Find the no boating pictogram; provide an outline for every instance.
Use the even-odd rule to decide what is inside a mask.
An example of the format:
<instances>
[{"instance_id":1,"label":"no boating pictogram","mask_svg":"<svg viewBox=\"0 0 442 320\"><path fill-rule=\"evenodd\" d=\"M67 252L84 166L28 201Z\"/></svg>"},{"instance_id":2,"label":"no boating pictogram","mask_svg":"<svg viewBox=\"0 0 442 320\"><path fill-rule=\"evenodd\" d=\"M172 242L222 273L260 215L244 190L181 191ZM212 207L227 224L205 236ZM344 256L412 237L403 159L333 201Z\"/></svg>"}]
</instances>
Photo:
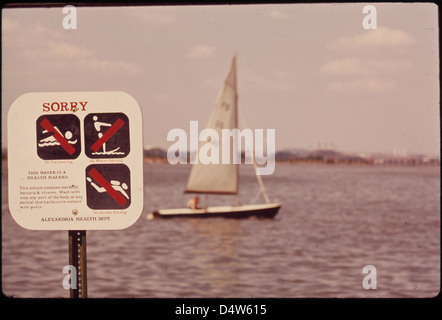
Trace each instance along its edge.
<instances>
[{"instance_id":1,"label":"no boating pictogram","mask_svg":"<svg viewBox=\"0 0 442 320\"><path fill-rule=\"evenodd\" d=\"M84 121L85 141L85 153L90 158L121 158L125 157L129 154L130 150L129 123L128 117L122 113L94 113L86 116Z\"/></svg>"}]
</instances>

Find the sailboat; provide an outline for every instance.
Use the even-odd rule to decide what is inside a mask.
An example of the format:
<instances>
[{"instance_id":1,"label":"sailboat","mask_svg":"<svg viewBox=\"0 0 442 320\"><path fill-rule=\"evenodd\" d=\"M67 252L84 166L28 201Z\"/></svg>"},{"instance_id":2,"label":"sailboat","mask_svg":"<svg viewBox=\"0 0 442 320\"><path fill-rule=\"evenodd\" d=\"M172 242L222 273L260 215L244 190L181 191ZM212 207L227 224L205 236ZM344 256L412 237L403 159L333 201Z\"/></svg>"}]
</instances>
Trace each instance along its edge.
<instances>
[{"instance_id":1,"label":"sailboat","mask_svg":"<svg viewBox=\"0 0 442 320\"><path fill-rule=\"evenodd\" d=\"M165 218L188 217L207 218L214 217L237 218L247 218L251 217L264 218L273 218L281 207L281 202L271 203L269 199L260 175L256 174L260 188L258 195L262 193L266 202L265 204L259 204L239 205L238 200L239 178L239 164L234 164L232 160L229 164L214 164L212 163L204 164L200 162L193 164L190 173L185 193L208 194L226 194L237 195L237 205L233 206L210 206L203 208L198 208L194 209L190 208L166 209L156 210L149 214L147 218ZM225 80L208 121L206 128L214 129L218 132L218 136L221 137L221 130L238 128L238 101L236 67L236 55L232 61L229 72ZM257 166L253 155L253 162L255 173L257 173ZM230 144L230 155L233 155L233 144Z\"/></svg>"}]
</instances>

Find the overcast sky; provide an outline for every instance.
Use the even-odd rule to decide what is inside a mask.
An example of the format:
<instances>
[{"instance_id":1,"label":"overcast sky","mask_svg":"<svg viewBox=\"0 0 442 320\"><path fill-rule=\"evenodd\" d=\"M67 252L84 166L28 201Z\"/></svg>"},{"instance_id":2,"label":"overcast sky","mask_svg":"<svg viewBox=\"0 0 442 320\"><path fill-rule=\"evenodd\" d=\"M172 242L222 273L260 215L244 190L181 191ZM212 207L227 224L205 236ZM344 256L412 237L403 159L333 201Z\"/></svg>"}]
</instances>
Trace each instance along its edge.
<instances>
[{"instance_id":1,"label":"overcast sky","mask_svg":"<svg viewBox=\"0 0 442 320\"><path fill-rule=\"evenodd\" d=\"M180 128L189 131L189 120L199 120L201 129L206 123L233 56L237 55L239 103L248 128L276 128L276 149L331 147L343 151L368 152L391 152L395 149L406 150L411 153L439 154L440 144L439 101L439 59L437 6L433 4L375 4L377 11L377 30L365 30L362 24L364 3L356 4L313 4L151 7L77 7L77 30L64 30L62 23L64 16L62 8L6 9L2 11L2 143L6 145L6 116L10 106L18 97L28 92L69 91L125 91L136 99L142 109L144 125L144 145L168 147L173 143L166 140L169 129Z\"/></svg>"}]
</instances>

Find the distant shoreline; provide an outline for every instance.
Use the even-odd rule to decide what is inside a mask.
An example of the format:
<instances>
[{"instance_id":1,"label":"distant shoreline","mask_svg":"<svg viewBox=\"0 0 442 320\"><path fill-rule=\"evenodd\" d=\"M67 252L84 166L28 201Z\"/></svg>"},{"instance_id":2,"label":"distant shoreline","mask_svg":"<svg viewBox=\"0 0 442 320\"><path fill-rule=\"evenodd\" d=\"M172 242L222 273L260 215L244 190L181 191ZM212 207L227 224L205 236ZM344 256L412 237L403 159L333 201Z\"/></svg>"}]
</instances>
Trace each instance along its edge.
<instances>
[{"instance_id":1,"label":"distant shoreline","mask_svg":"<svg viewBox=\"0 0 442 320\"><path fill-rule=\"evenodd\" d=\"M312 165L310 164L319 165L359 165L382 166L439 166L440 162L435 160L427 162L407 159L387 160L382 162L378 161L370 160L354 160L332 159L292 159L290 160L275 160L275 163L279 164L300 165L305 165L303 164ZM167 158L159 157L144 157L144 163L153 164L169 164Z\"/></svg>"},{"instance_id":2,"label":"distant shoreline","mask_svg":"<svg viewBox=\"0 0 442 320\"><path fill-rule=\"evenodd\" d=\"M440 159L425 159L403 158L379 159L344 159L322 158L293 158L285 160L276 159L275 163L279 164L300 165L304 164L327 165L359 165L382 166L440 166ZM150 164L169 164L167 157L149 157L143 156L143 162ZM7 156L2 154L2 162L7 162Z\"/></svg>"}]
</instances>

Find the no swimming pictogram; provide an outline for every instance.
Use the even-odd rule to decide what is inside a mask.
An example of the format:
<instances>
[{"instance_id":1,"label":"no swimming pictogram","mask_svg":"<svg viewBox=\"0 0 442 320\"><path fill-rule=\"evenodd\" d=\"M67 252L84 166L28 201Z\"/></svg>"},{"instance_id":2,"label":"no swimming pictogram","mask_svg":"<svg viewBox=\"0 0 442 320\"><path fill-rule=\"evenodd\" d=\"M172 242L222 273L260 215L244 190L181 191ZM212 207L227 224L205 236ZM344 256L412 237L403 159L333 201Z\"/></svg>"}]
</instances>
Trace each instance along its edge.
<instances>
[{"instance_id":1,"label":"no swimming pictogram","mask_svg":"<svg viewBox=\"0 0 442 320\"><path fill-rule=\"evenodd\" d=\"M37 119L36 126L37 130L36 135L37 139L37 153L39 157L45 160L64 159L74 159L78 157L81 151L80 126L80 120L74 115L65 114L63 115L47 115L41 116Z\"/></svg>"},{"instance_id":2,"label":"no swimming pictogram","mask_svg":"<svg viewBox=\"0 0 442 320\"><path fill-rule=\"evenodd\" d=\"M85 144L85 153L90 158L121 158L125 157L129 154L130 150L129 123L128 117L123 113L94 113L86 116L84 120Z\"/></svg>"},{"instance_id":3,"label":"no swimming pictogram","mask_svg":"<svg viewBox=\"0 0 442 320\"><path fill-rule=\"evenodd\" d=\"M131 204L130 172L129 168L123 164L105 164L97 165L89 165L86 169L86 183L87 205L92 209L126 209Z\"/></svg>"}]
</instances>

